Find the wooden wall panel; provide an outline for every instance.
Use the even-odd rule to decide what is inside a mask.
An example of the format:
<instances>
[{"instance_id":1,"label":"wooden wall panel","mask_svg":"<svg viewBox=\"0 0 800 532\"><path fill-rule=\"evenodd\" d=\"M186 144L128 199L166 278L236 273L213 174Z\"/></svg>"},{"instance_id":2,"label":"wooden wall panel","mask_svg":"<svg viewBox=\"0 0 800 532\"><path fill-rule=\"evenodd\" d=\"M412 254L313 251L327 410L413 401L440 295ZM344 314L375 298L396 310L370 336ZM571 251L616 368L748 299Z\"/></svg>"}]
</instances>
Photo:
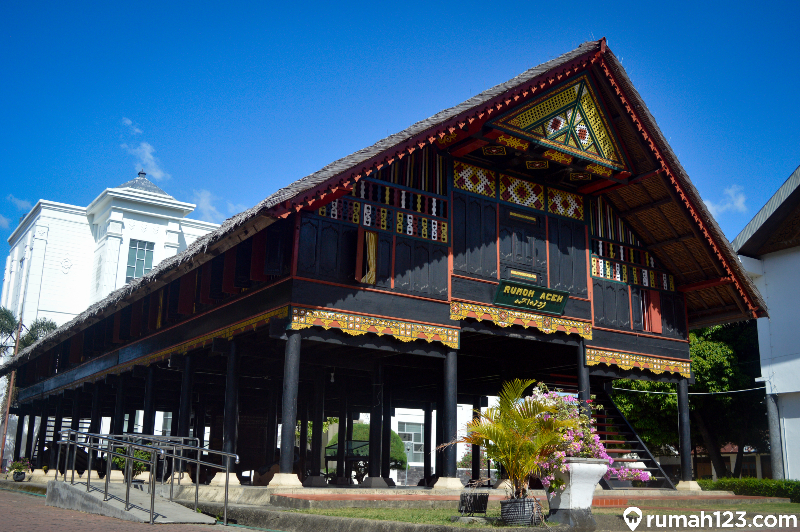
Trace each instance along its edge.
<instances>
[{"instance_id":1,"label":"wooden wall panel","mask_svg":"<svg viewBox=\"0 0 800 532\"><path fill-rule=\"evenodd\" d=\"M628 294L628 286L624 284L600 279L593 279L594 311L594 324L599 327L604 327L630 330L631 326L630 317L630 306Z\"/></svg>"},{"instance_id":2,"label":"wooden wall panel","mask_svg":"<svg viewBox=\"0 0 800 532\"><path fill-rule=\"evenodd\" d=\"M453 241L454 271L493 279L497 279L497 211L498 205L493 201L454 193L453 206L453 212L454 218L451 230Z\"/></svg>"},{"instance_id":3,"label":"wooden wall panel","mask_svg":"<svg viewBox=\"0 0 800 532\"><path fill-rule=\"evenodd\" d=\"M568 291L573 295L580 297L588 297L586 253L585 225L580 222L550 217L549 222L549 256L550 288Z\"/></svg>"}]
</instances>

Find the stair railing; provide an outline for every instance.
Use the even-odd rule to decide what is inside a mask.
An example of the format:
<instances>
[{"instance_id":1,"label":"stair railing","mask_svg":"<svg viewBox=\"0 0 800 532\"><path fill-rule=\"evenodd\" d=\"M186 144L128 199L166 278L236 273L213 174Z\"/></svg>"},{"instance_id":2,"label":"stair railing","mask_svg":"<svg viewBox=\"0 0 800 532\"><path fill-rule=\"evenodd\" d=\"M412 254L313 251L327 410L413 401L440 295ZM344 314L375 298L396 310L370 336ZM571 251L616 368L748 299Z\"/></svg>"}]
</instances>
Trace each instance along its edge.
<instances>
[{"instance_id":1,"label":"stair railing","mask_svg":"<svg viewBox=\"0 0 800 532\"><path fill-rule=\"evenodd\" d=\"M619 409L613 399L610 393L604 391L606 396L618 413L612 417L621 419L622 423L633 436L641 449L636 451L637 454L645 454L649 460L653 462L657 466L659 471L667 485L668 489L676 489L670 478L668 477L647 447L641 439L636 431Z\"/></svg>"},{"instance_id":2,"label":"stair railing","mask_svg":"<svg viewBox=\"0 0 800 532\"><path fill-rule=\"evenodd\" d=\"M125 510L129 511L130 506L129 501L133 462L149 463L150 468L148 481L151 502L150 513L150 524L154 524L155 515L154 511L155 493L158 459L162 459L166 470L166 460L171 459L172 463L186 461L194 463L196 468L194 508L197 512L199 495L199 467L203 466L223 470L225 475L224 510L223 523L227 526L229 487L229 481L231 462L239 463L239 458L236 454L200 447L198 438L134 434L120 435L107 435L84 432L71 429L65 429L60 432L62 438L59 442L56 475L58 476L62 446L67 445L66 461L70 456L69 452L72 447L72 469L71 484L75 483L76 448L82 447L88 450L87 484L87 492L90 492L91 470L94 451L106 453L106 475L104 501L109 499L108 492L112 461L110 457L125 458L125 475L126 489ZM201 460L202 453L222 456L223 465ZM135 458L134 450L142 450L150 453L150 459ZM174 470L171 476L170 495L169 500L173 501L174 483ZM151 441L150 446L130 440ZM187 452L196 454L194 458L186 458ZM78 434L86 439L82 442L77 442ZM67 466L65 462L64 482L66 482ZM123 452L116 452L121 447Z\"/></svg>"}]
</instances>

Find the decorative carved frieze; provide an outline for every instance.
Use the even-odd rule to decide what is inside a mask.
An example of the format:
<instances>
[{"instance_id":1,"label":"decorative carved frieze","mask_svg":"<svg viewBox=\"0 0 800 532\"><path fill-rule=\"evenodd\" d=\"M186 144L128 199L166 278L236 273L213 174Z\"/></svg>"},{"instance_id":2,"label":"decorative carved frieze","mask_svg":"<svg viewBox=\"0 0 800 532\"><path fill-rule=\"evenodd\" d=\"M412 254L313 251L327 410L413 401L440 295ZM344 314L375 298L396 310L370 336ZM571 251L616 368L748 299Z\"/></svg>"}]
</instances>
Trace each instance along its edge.
<instances>
[{"instance_id":1,"label":"decorative carved frieze","mask_svg":"<svg viewBox=\"0 0 800 532\"><path fill-rule=\"evenodd\" d=\"M320 326L326 329L335 328L352 335L360 335L368 333L391 336L401 341L406 342L417 340L423 340L427 342L439 342L455 349L459 349L459 329L429 325L347 313L292 307L292 313L291 328L295 330L303 329L314 326Z\"/></svg>"},{"instance_id":2,"label":"decorative carved frieze","mask_svg":"<svg viewBox=\"0 0 800 532\"><path fill-rule=\"evenodd\" d=\"M512 325L518 325L528 328L535 328L547 334L563 331L568 334L574 333L588 340L592 340L592 327L590 323L577 321L568 319L497 307L457 302L451 302L450 307L450 319L455 320L462 320L468 318L472 318L482 321L489 321L501 327L508 327Z\"/></svg>"},{"instance_id":3,"label":"decorative carved frieze","mask_svg":"<svg viewBox=\"0 0 800 532\"><path fill-rule=\"evenodd\" d=\"M624 370L628 370L636 368L650 371L656 374L660 374L665 372L676 373L688 378L692 376L690 369L691 364L690 360L685 360L667 359L627 353L589 348L586 348L586 364L590 366L594 365L603 364L616 366Z\"/></svg>"}]
</instances>

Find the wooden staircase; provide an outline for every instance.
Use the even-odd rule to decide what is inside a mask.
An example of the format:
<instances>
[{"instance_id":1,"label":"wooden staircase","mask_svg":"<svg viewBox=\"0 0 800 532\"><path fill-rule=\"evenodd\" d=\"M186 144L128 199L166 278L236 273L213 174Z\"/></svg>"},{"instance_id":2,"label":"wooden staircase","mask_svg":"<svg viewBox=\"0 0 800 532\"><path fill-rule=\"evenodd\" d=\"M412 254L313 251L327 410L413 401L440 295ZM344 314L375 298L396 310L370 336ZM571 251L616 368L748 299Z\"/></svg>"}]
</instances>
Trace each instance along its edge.
<instances>
[{"instance_id":1,"label":"wooden staircase","mask_svg":"<svg viewBox=\"0 0 800 532\"><path fill-rule=\"evenodd\" d=\"M608 455L614 459L614 466L620 467L627 463L640 463L645 465L644 469L650 473L652 478L646 484L646 488L675 489L673 482L668 477L632 427L616 406L611 396L605 391L597 391L595 402L603 407L600 411L593 411L592 417L596 420L595 426ZM605 489L623 489L631 487L629 481L621 481L613 477L609 480L601 479L601 486Z\"/></svg>"}]
</instances>

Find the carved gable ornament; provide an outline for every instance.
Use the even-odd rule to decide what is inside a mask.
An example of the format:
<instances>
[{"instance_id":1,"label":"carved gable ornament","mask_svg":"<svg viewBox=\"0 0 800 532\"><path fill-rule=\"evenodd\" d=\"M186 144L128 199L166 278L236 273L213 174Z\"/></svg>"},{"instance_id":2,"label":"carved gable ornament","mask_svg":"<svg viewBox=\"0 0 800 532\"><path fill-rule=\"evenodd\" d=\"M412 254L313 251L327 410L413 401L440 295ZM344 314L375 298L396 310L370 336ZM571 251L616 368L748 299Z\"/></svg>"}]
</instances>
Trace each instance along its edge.
<instances>
[{"instance_id":1,"label":"carved gable ornament","mask_svg":"<svg viewBox=\"0 0 800 532\"><path fill-rule=\"evenodd\" d=\"M495 120L492 125L518 136L594 162L617 171L625 170L626 166L619 141L615 137L609 121L604 113L588 77L584 75L568 82L525 105L516 108Z\"/></svg>"}]
</instances>

